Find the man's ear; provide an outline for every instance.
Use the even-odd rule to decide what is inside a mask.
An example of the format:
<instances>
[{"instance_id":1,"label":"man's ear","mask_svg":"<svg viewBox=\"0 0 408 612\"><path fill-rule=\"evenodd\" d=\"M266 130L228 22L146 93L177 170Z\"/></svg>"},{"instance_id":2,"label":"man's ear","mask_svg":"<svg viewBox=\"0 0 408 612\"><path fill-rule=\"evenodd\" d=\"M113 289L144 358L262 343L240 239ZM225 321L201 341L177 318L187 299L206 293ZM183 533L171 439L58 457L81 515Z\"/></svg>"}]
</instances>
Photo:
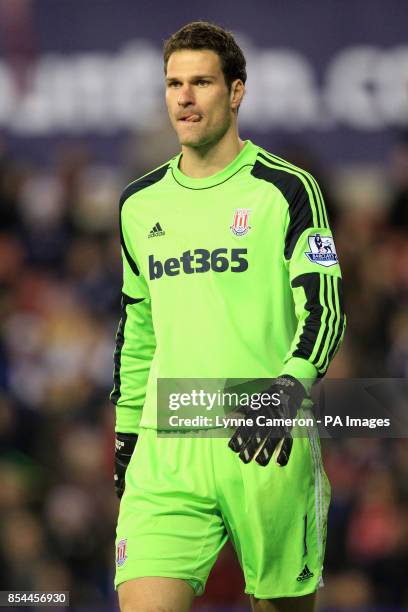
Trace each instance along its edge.
<instances>
[{"instance_id":1,"label":"man's ear","mask_svg":"<svg viewBox=\"0 0 408 612\"><path fill-rule=\"evenodd\" d=\"M230 100L231 108L235 110L239 108L245 93L245 86L241 79L237 79L231 83L231 87Z\"/></svg>"}]
</instances>

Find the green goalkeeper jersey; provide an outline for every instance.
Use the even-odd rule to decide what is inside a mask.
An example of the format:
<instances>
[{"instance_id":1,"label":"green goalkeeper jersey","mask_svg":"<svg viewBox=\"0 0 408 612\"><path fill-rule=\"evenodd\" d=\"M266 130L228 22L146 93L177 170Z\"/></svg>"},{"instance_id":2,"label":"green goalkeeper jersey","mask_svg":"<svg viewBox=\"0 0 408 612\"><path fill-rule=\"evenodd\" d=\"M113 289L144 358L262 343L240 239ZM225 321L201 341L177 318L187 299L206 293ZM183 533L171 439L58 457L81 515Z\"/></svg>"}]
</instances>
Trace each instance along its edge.
<instances>
[{"instance_id":1,"label":"green goalkeeper jersey","mask_svg":"<svg viewBox=\"0 0 408 612\"><path fill-rule=\"evenodd\" d=\"M157 169L132 183L124 190L120 202L120 230L124 273L121 317L117 333L114 360L114 387L110 397L116 405L116 432L137 433L140 427L156 427L157 378L272 378L284 373L311 382L325 373L342 340L345 325L342 298L340 269L321 191L312 175L247 141L238 156L223 170L207 178L197 179L186 176L179 169L180 154Z\"/></svg>"}]
</instances>

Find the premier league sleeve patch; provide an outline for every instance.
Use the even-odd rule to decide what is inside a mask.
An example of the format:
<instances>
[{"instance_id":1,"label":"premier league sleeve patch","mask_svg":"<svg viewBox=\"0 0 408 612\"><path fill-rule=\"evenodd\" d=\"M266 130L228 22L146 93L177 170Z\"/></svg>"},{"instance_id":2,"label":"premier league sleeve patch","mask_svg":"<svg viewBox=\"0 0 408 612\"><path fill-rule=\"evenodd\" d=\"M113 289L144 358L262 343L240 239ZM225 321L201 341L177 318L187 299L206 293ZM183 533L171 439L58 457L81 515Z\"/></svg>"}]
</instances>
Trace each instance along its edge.
<instances>
[{"instance_id":1,"label":"premier league sleeve patch","mask_svg":"<svg viewBox=\"0 0 408 612\"><path fill-rule=\"evenodd\" d=\"M338 263L338 258L336 252L333 238L330 236L322 236L317 233L308 237L309 249L310 250L304 253L311 262L327 267L333 266Z\"/></svg>"},{"instance_id":2,"label":"premier league sleeve patch","mask_svg":"<svg viewBox=\"0 0 408 612\"><path fill-rule=\"evenodd\" d=\"M117 555L116 562L118 567L122 566L125 562L127 558L126 551L127 543L127 539L122 539L118 542L117 549Z\"/></svg>"}]
</instances>

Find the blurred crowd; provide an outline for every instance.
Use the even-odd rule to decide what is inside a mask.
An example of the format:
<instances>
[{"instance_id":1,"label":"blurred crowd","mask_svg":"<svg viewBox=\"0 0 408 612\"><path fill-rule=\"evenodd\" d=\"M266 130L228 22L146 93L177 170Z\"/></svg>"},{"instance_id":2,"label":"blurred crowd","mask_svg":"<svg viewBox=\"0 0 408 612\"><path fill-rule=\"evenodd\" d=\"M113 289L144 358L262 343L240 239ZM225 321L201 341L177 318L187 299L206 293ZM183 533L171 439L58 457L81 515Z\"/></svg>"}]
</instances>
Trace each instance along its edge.
<instances>
[{"instance_id":1,"label":"blurred crowd","mask_svg":"<svg viewBox=\"0 0 408 612\"><path fill-rule=\"evenodd\" d=\"M0 590L69 590L73 607L113 610L117 602L113 589L114 557L113 541L118 504L112 487L114 410L108 398L112 382L114 336L118 321L121 284L121 265L118 234L118 197L125 183L169 158L162 139L150 137L150 150L139 140L127 148L127 160L118 168L100 163L94 150L82 143L57 148L51 164L44 166L10 152L5 138L0 145ZM273 151L311 171L320 182L330 215L343 272L348 325L346 340L331 366L328 377L408 377L408 139L402 134L397 139L388 159L380 167L325 168L307 150L292 144ZM324 441L325 464L332 486L325 573L326 588L321 591L321 610L377 609L400 610L408 608L408 585L405 574L408 563L408 445L406 439ZM208 610L248 609L242 577L230 545L222 553L210 578L205 596L197 600L196 609Z\"/></svg>"}]
</instances>

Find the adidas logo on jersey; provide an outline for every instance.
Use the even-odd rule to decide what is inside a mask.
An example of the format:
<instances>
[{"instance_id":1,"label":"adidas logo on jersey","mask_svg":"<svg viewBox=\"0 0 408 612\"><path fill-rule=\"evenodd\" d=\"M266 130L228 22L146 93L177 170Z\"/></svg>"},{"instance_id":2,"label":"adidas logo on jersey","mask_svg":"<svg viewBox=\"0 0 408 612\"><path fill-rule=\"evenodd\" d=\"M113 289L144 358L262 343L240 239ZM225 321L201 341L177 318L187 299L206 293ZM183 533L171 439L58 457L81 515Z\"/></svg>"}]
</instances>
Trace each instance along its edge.
<instances>
[{"instance_id":1,"label":"adidas logo on jersey","mask_svg":"<svg viewBox=\"0 0 408 612\"><path fill-rule=\"evenodd\" d=\"M303 569L297 578L297 581L302 582L314 576L314 573L310 571L306 563Z\"/></svg>"},{"instance_id":2,"label":"adidas logo on jersey","mask_svg":"<svg viewBox=\"0 0 408 612\"><path fill-rule=\"evenodd\" d=\"M160 223L158 222L157 222L152 229L148 235L148 238L156 237L165 235L165 233L161 227Z\"/></svg>"}]
</instances>

